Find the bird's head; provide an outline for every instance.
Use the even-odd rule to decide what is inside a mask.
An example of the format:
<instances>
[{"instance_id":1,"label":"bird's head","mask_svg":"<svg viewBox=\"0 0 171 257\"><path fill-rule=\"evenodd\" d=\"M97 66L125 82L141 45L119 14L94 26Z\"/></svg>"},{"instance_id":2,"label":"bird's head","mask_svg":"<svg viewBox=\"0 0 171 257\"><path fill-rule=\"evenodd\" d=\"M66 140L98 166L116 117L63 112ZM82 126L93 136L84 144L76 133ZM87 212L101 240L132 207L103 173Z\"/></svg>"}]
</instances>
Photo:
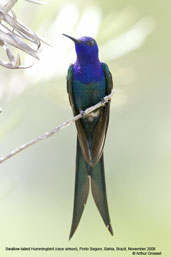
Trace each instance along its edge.
<instances>
[{"instance_id":1,"label":"bird's head","mask_svg":"<svg viewBox=\"0 0 171 257\"><path fill-rule=\"evenodd\" d=\"M63 35L67 37L73 41L74 41L75 45L75 46L77 57L79 61L87 61L91 62L93 60L98 59L98 47L96 42L93 38L84 36L78 39L76 39L68 35L64 34Z\"/></svg>"}]
</instances>

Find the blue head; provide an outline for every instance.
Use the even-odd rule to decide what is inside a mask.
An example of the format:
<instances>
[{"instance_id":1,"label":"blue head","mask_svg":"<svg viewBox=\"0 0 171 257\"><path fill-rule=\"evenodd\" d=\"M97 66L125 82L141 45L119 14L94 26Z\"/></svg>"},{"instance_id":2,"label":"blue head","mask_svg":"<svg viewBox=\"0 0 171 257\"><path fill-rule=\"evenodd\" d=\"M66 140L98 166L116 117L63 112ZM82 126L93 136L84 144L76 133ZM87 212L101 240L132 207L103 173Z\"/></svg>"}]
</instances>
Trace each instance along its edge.
<instances>
[{"instance_id":1,"label":"blue head","mask_svg":"<svg viewBox=\"0 0 171 257\"><path fill-rule=\"evenodd\" d=\"M65 36L71 39L75 44L75 48L77 56L78 61L83 64L88 62L89 63L93 63L97 61L98 61L98 47L96 42L93 38L89 37L82 37L78 39L76 39L72 37L65 34L62 34Z\"/></svg>"}]
</instances>

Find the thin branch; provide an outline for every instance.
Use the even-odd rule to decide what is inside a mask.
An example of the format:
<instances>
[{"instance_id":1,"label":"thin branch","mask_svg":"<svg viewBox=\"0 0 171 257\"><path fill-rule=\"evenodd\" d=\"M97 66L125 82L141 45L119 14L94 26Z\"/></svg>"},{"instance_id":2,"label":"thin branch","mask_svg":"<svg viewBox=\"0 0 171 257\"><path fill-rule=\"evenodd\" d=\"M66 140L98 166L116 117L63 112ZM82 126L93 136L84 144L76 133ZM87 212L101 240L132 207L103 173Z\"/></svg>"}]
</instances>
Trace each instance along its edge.
<instances>
[{"instance_id":1,"label":"thin branch","mask_svg":"<svg viewBox=\"0 0 171 257\"><path fill-rule=\"evenodd\" d=\"M62 129L70 125L74 122L78 120L84 116L81 113L75 116L71 119L63 123L62 123L53 129L41 135L36 138L31 140L15 149L7 154L0 158L0 164L8 159L12 157L18 153L35 144L53 135L58 132ZM104 97L104 101L101 101L95 105L86 109L84 112L84 115L86 115L99 108L103 106L109 101L110 101L112 97L114 94L114 90L112 90L111 94L108 95Z\"/></svg>"},{"instance_id":2,"label":"thin branch","mask_svg":"<svg viewBox=\"0 0 171 257\"><path fill-rule=\"evenodd\" d=\"M0 3L0 9L4 11L6 13L14 6L17 1L18 0L1 0Z\"/></svg>"},{"instance_id":3,"label":"thin branch","mask_svg":"<svg viewBox=\"0 0 171 257\"><path fill-rule=\"evenodd\" d=\"M21 65L20 62L18 55L15 57L11 50L9 49L9 45L19 49L27 54L31 55L32 56L37 59L39 59L37 54L42 42L48 44L43 40L35 33L25 25L21 22L20 22L15 14L12 9L15 4L18 0L0 0L0 45L2 48L5 44L5 50L7 50L10 55L8 53L7 56L9 60L10 61L6 61L0 60L0 65L10 69L19 69L28 68L32 66L33 65L25 66ZM41 4L45 4L45 2L42 2L38 0L26 0L33 3ZM29 44L32 43L31 45Z\"/></svg>"},{"instance_id":4,"label":"thin branch","mask_svg":"<svg viewBox=\"0 0 171 257\"><path fill-rule=\"evenodd\" d=\"M42 5L46 5L47 3L48 2L44 2L36 0L25 0L31 3L39 4Z\"/></svg>"}]
</instances>

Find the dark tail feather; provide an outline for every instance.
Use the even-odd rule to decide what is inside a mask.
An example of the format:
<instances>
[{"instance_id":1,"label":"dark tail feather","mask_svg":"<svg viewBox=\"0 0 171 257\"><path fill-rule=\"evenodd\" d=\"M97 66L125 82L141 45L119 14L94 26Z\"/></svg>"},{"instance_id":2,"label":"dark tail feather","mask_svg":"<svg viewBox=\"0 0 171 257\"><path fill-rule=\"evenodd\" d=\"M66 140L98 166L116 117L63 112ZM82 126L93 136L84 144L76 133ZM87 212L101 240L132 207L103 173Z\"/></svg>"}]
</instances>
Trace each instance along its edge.
<instances>
[{"instance_id":1,"label":"dark tail feather","mask_svg":"<svg viewBox=\"0 0 171 257\"><path fill-rule=\"evenodd\" d=\"M74 205L73 213L73 217L71 229L69 239L72 237L79 223L81 217L87 200L89 189L89 177L88 179L89 171L89 166L85 161L83 158L80 147L79 142L77 137L77 145L76 164L76 169L75 186Z\"/></svg>"},{"instance_id":2,"label":"dark tail feather","mask_svg":"<svg viewBox=\"0 0 171 257\"><path fill-rule=\"evenodd\" d=\"M72 237L79 223L86 203L89 191L89 174L91 178L91 185L93 197L95 201L97 207L102 217L102 218L110 233L113 235L112 226L111 226L109 214L107 201L104 170L103 154L102 156L98 163L93 167L89 166L83 158L80 146L78 139L77 140L77 144L76 167L75 188L74 203L73 216L71 229L69 239Z\"/></svg>"},{"instance_id":3,"label":"dark tail feather","mask_svg":"<svg viewBox=\"0 0 171 257\"><path fill-rule=\"evenodd\" d=\"M101 158L99 161L95 166L91 168L91 185L93 197L97 207L102 217L102 218L108 229L112 236L113 234L113 232L110 220L108 208L106 191L105 178L104 169L103 154Z\"/></svg>"}]
</instances>

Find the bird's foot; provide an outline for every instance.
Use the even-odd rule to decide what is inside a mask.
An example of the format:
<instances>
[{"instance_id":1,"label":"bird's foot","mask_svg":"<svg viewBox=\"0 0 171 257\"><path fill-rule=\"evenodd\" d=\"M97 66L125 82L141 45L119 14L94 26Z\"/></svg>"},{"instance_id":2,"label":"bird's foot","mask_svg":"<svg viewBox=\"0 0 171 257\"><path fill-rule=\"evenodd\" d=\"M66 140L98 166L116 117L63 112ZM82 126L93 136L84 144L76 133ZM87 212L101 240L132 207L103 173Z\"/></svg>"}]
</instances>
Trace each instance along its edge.
<instances>
[{"instance_id":1,"label":"bird's foot","mask_svg":"<svg viewBox=\"0 0 171 257\"><path fill-rule=\"evenodd\" d=\"M102 106L105 106L106 102L104 98L102 98L101 101Z\"/></svg>"},{"instance_id":2,"label":"bird's foot","mask_svg":"<svg viewBox=\"0 0 171 257\"><path fill-rule=\"evenodd\" d=\"M85 119L86 113L85 115L85 111L81 110L80 113L83 119L84 117Z\"/></svg>"}]
</instances>

